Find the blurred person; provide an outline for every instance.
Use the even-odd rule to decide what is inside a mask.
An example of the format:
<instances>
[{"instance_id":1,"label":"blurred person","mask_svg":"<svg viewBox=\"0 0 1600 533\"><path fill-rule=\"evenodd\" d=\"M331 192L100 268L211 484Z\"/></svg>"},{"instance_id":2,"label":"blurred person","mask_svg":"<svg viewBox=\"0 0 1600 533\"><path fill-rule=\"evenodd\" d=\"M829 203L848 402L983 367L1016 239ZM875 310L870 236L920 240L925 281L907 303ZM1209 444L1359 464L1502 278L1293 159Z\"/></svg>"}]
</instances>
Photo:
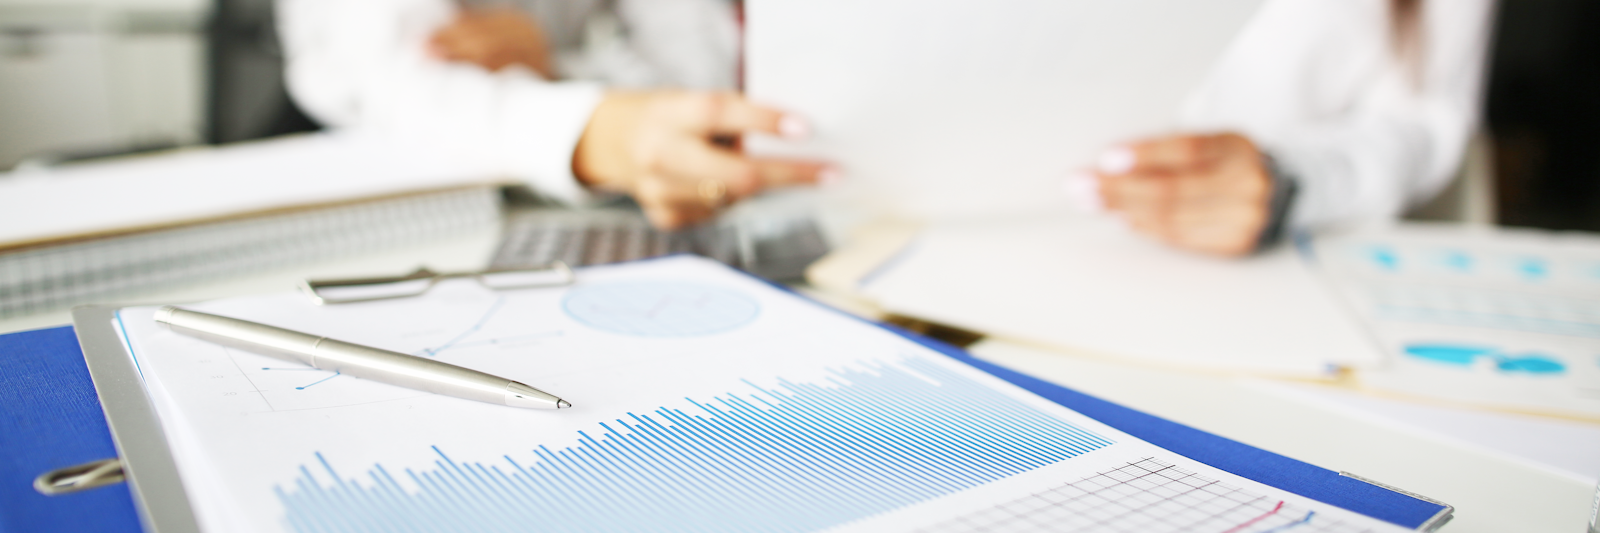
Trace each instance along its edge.
<instances>
[{"instance_id":1,"label":"blurred person","mask_svg":"<svg viewBox=\"0 0 1600 533\"><path fill-rule=\"evenodd\" d=\"M449 0L280 0L278 10L289 92L303 109L327 126L421 136L474 149L495 159L508 175L526 181L542 195L571 204L591 200L595 192L631 194L655 226L672 229L706 220L725 205L769 188L837 178L837 171L819 162L745 157L733 141L746 132L804 138L808 125L799 117L749 102L735 92L739 33L733 6L725 0L522 0L495 3L453 2Z\"/></svg>"},{"instance_id":2,"label":"blurred person","mask_svg":"<svg viewBox=\"0 0 1600 533\"><path fill-rule=\"evenodd\" d=\"M1432 197L1453 179L1478 119L1494 0L1268 0L1189 100L1181 121L1193 132L1136 141L1106 151L1095 170L1068 179L1066 186L1093 210L1106 209L1122 218L1136 231L1177 247L1220 255L1247 255L1285 232L1397 217L1407 207Z\"/></svg>"}]
</instances>

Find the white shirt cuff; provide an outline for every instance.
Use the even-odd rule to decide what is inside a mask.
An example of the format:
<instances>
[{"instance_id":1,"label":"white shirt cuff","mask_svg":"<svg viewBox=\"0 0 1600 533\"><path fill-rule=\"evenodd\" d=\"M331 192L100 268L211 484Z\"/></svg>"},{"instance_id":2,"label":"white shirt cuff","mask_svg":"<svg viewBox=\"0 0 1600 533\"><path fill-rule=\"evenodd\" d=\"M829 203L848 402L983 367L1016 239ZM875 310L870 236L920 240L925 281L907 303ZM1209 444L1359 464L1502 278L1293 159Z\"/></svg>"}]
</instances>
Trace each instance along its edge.
<instances>
[{"instance_id":1,"label":"white shirt cuff","mask_svg":"<svg viewBox=\"0 0 1600 533\"><path fill-rule=\"evenodd\" d=\"M572 163L575 149L594 111L604 96L604 88L598 84L585 82L523 84L505 94L504 111L495 143L508 175L525 182L542 196L567 204L589 203L607 196L590 191L579 182L572 172Z\"/></svg>"}]
</instances>

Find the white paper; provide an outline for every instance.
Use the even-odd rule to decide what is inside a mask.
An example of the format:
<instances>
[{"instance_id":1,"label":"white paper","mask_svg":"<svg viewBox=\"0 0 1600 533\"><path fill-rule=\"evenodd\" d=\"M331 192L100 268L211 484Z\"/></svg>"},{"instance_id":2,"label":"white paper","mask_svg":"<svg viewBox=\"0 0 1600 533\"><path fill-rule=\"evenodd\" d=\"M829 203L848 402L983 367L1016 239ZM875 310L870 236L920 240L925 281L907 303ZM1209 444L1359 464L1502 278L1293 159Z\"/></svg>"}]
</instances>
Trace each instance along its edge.
<instances>
[{"instance_id":1,"label":"white paper","mask_svg":"<svg viewBox=\"0 0 1600 533\"><path fill-rule=\"evenodd\" d=\"M815 135L807 143L791 144L768 138L749 138L747 144L755 152L816 156L840 163L846 178L836 193L844 200L914 218L1065 208L1059 185L1070 171L1086 167L1100 150L1144 136L1173 133L1181 105L1259 6L1260 0L1189 1L1181 0L992 0L976 2L817 0L752 0L746 3L746 90L752 99L798 112L811 121Z\"/></svg>"},{"instance_id":2,"label":"white paper","mask_svg":"<svg viewBox=\"0 0 1600 533\"><path fill-rule=\"evenodd\" d=\"M1359 419L1376 423L1401 431L1444 441L1454 446L1481 450L1588 485L1595 485L1600 479L1600 425L1540 416L1521 415L1392 399L1319 385L1261 380L1248 382L1251 387L1287 398L1298 400Z\"/></svg>"},{"instance_id":3,"label":"white paper","mask_svg":"<svg viewBox=\"0 0 1600 533\"><path fill-rule=\"evenodd\" d=\"M1412 225L1318 240L1315 258L1379 339L1389 359L1384 368L1360 374L1363 385L1388 392L1471 405L1600 421L1600 238L1530 231L1499 231Z\"/></svg>"},{"instance_id":4,"label":"white paper","mask_svg":"<svg viewBox=\"0 0 1600 533\"><path fill-rule=\"evenodd\" d=\"M123 309L118 318L177 457L180 473L207 531L504 530L880 531L922 528L1007 530L1047 517L1060 523L1091 517L1107 531L1161 518L1171 527L1260 532L1291 525L1298 531L1401 531L1395 527L1234 476L1149 445L853 317L832 312L704 259L674 258L622 266L582 269L574 287L495 292L458 279L415 299L320 307L292 294L213 302L192 307L448 361L528 383L568 399L575 407L558 411L525 410L433 395L314 370L178 335L152 324L150 308ZM1108 517L1105 499L1146 504ZM1145 468L1138 480L1121 474ZM1006 529L989 521L1011 519Z\"/></svg>"},{"instance_id":5,"label":"white paper","mask_svg":"<svg viewBox=\"0 0 1600 533\"><path fill-rule=\"evenodd\" d=\"M1337 366L1376 364L1382 357L1358 325L1345 314L1336 298L1288 248L1244 259L1217 258L1176 250L1134 234L1115 222L1062 216L935 224L920 234L901 255L864 282L863 292L886 310L1001 337L1170 366L1288 376L1326 377Z\"/></svg>"},{"instance_id":6,"label":"white paper","mask_svg":"<svg viewBox=\"0 0 1600 533\"><path fill-rule=\"evenodd\" d=\"M162 226L271 210L365 199L378 196L451 187L502 182L506 179L493 156L420 140L341 133L296 136L209 149L198 149L68 166L33 174L0 174L0 248L27 243Z\"/></svg>"}]
</instances>

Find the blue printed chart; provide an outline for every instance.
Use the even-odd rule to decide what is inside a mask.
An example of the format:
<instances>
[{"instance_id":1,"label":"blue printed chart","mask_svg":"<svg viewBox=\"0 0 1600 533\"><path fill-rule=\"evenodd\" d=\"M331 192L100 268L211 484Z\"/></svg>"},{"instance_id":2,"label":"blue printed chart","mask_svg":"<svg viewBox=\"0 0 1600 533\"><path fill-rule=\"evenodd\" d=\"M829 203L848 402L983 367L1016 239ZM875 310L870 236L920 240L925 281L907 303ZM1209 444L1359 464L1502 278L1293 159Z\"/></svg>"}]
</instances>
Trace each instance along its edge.
<instances>
[{"instance_id":1,"label":"blue printed chart","mask_svg":"<svg viewBox=\"0 0 1600 533\"><path fill-rule=\"evenodd\" d=\"M593 432L581 431L578 445L562 449L530 448L537 460L526 464L507 456L501 464L462 463L436 447L433 469L395 471L378 464L357 478L334 470L319 453L292 486L277 488L290 527L305 532L382 531L660 531L672 524L691 524L694 532L811 531L867 517L1056 463L1112 444L1111 440L1063 421L926 360L912 359L895 364L877 364L868 369L836 371L828 384L781 382L774 390L746 382L743 390L696 402L698 413L666 408L596 424ZM401 487L400 479L420 487L417 492Z\"/></svg>"},{"instance_id":2,"label":"blue printed chart","mask_svg":"<svg viewBox=\"0 0 1600 533\"><path fill-rule=\"evenodd\" d=\"M201 304L202 310L313 332L335 332L346 340L436 358L527 383L569 400L569 410L520 409L288 367L265 355L228 352L217 345L162 329L151 318L155 308L129 308L122 328L172 442L191 501L205 530L278 532L417 531L724 531L911 530L1151 456L1242 489L1215 495L1245 501L1206 523L1256 533L1362 518L1188 460L1105 426L870 324L829 312L707 260L687 257L581 270L579 286L495 292L471 283L443 284L417 299L312 308L300 295L272 295ZM1180 508L1150 508L1171 519Z\"/></svg>"},{"instance_id":3,"label":"blue printed chart","mask_svg":"<svg viewBox=\"0 0 1600 533\"><path fill-rule=\"evenodd\" d=\"M717 286L675 281L642 281L579 286L572 289L562 304L568 315L582 324L607 332L644 337L691 337L709 335L736 329L755 320L760 310L759 304L751 297L735 290Z\"/></svg>"},{"instance_id":4,"label":"blue printed chart","mask_svg":"<svg viewBox=\"0 0 1600 533\"><path fill-rule=\"evenodd\" d=\"M1365 385L1399 394L1446 400L1468 405L1600 420L1600 273L1600 242L1561 240L1552 235L1526 233L1450 232L1434 229L1402 229L1317 242L1316 257L1343 296L1392 356L1385 368L1365 370L1360 377Z\"/></svg>"}]
</instances>

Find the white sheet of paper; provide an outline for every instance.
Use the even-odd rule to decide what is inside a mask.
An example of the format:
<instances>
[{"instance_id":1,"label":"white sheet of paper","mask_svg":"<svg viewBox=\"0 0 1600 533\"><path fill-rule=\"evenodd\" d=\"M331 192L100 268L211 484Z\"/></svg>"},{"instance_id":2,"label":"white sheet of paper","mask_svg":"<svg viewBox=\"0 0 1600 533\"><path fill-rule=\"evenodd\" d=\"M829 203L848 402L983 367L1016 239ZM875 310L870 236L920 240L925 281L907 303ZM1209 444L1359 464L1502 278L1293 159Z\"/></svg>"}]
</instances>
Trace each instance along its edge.
<instances>
[{"instance_id":1,"label":"white sheet of paper","mask_svg":"<svg viewBox=\"0 0 1600 533\"><path fill-rule=\"evenodd\" d=\"M1344 313L1337 299L1289 248L1245 259L1214 258L1176 250L1138 236L1112 220L1057 216L933 224L919 235L902 254L863 282L862 292L886 310L1011 339L1169 366L1301 377L1327 376L1332 365L1367 365L1379 363L1381 356L1357 323Z\"/></svg>"},{"instance_id":2,"label":"white sheet of paper","mask_svg":"<svg viewBox=\"0 0 1600 533\"><path fill-rule=\"evenodd\" d=\"M1463 408L1388 398L1320 385L1271 380L1252 380L1246 383L1252 388L1407 432L1447 442L1452 445L1482 450L1589 485L1600 483L1600 424L1545 417Z\"/></svg>"},{"instance_id":3,"label":"white sheet of paper","mask_svg":"<svg viewBox=\"0 0 1600 533\"><path fill-rule=\"evenodd\" d=\"M1317 262L1381 343L1389 364L1360 374L1363 385L1387 392L1477 406L1573 417L1600 423L1600 238L1532 231L1482 230L1416 224L1317 240Z\"/></svg>"},{"instance_id":4,"label":"white sheet of paper","mask_svg":"<svg viewBox=\"0 0 1600 533\"><path fill-rule=\"evenodd\" d=\"M913 0L751 0L746 3L746 89L751 99L800 113L811 121L815 134L809 142L792 144L769 138L747 138L747 146L755 152L822 157L840 163L847 178L836 193L846 202L913 218L1061 208L1060 184L1070 171L1087 166L1099 150L1143 136L1170 133L1177 127L1181 104L1255 12L1262 0L1124 0L1113 2L1073 0L992 0L980 2L928 2Z\"/></svg>"},{"instance_id":5,"label":"white sheet of paper","mask_svg":"<svg viewBox=\"0 0 1600 533\"><path fill-rule=\"evenodd\" d=\"M176 224L270 210L347 201L408 192L505 181L495 158L420 140L340 134L310 134L207 149L190 150L67 166L36 174L0 174L0 248L29 243Z\"/></svg>"},{"instance_id":6,"label":"white sheet of paper","mask_svg":"<svg viewBox=\"0 0 1600 533\"><path fill-rule=\"evenodd\" d=\"M999 522L1028 518L1095 531L1142 529L1156 519L1177 528L1261 532L1292 525L1299 531L1403 531L1396 527L1247 480L1162 450L853 317L829 311L704 259L674 258L628 265L582 269L575 287L493 292L461 279L414 299L319 307L294 294L226 300L192 307L431 357L527 382L573 402L571 410L532 411L451 398L336 375L178 335L151 322L152 308L124 308L117 318L174 449L182 478L209 531L500 530L580 531L681 529L699 531L903 531L938 526L939 531L992 531ZM1126 512L1108 516L1106 501L1141 502Z\"/></svg>"}]
</instances>

